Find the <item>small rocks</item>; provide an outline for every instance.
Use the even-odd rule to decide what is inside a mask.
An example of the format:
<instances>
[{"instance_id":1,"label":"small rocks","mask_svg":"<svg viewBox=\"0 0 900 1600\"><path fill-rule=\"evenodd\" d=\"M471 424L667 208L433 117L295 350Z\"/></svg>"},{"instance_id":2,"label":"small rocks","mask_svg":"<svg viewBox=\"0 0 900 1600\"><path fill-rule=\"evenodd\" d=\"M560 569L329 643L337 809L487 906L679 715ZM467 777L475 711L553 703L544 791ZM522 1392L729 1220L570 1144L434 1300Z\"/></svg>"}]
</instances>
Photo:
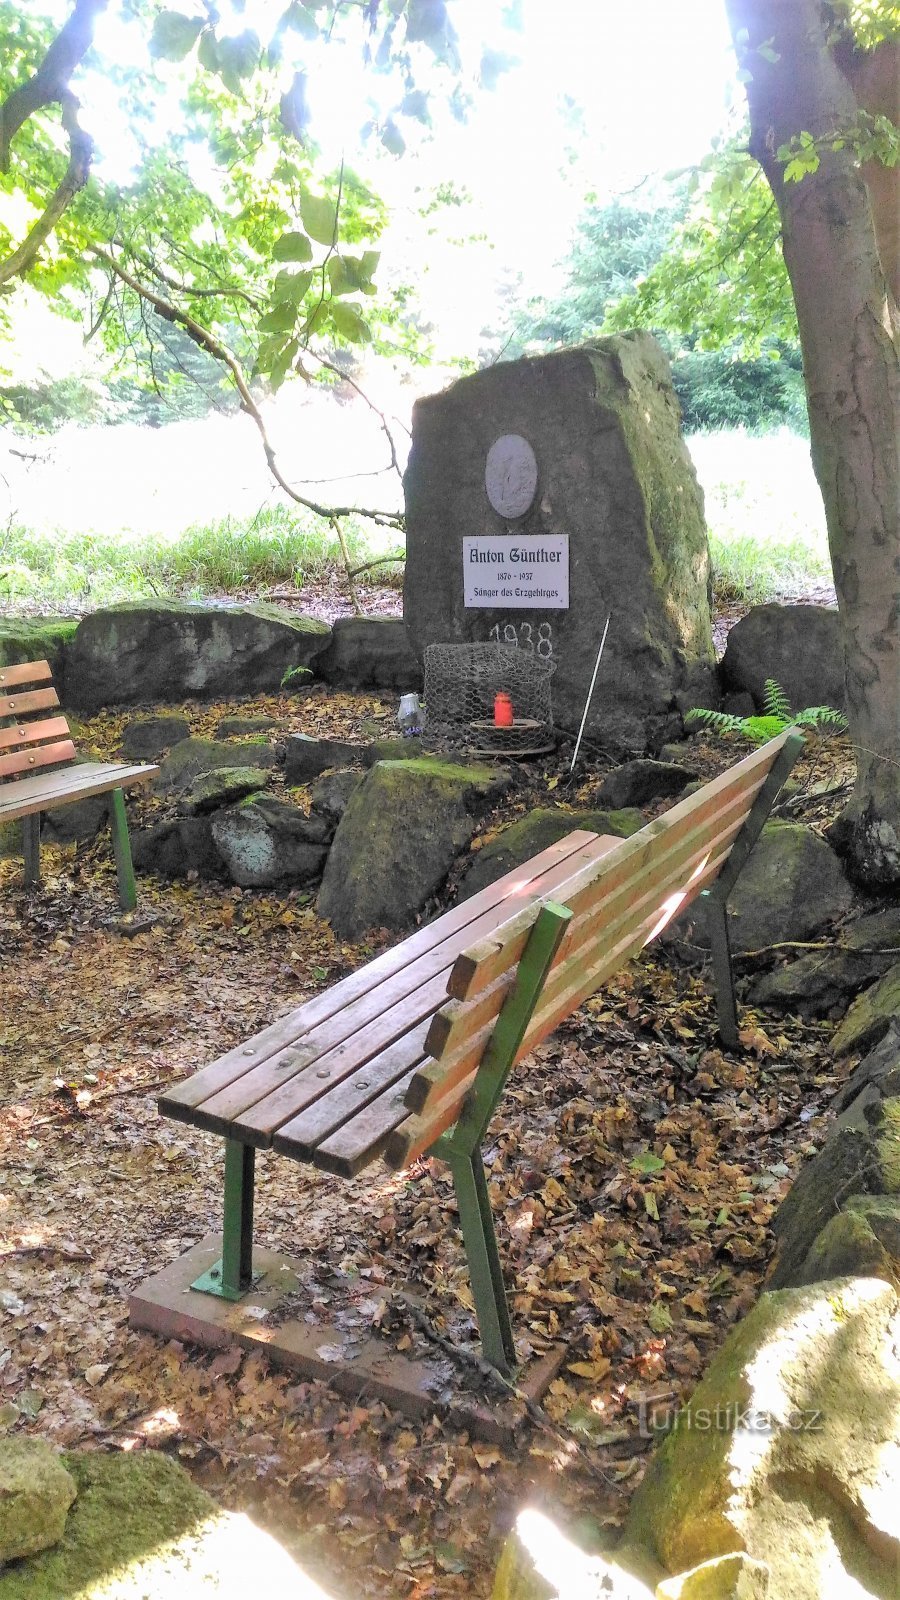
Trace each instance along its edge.
<instances>
[{"instance_id":1,"label":"small rocks","mask_svg":"<svg viewBox=\"0 0 900 1600\"><path fill-rule=\"evenodd\" d=\"M268 773L263 767L237 766L213 769L198 776L179 802L179 809L188 815L209 813L220 807L234 803L250 794L265 789Z\"/></svg>"},{"instance_id":2,"label":"small rocks","mask_svg":"<svg viewBox=\"0 0 900 1600\"><path fill-rule=\"evenodd\" d=\"M231 744L202 738L188 738L176 745L162 763L153 783L154 791L162 794L181 795L187 793L200 775L227 767L245 767L252 765L258 768L271 769L276 763L276 751L264 742L243 742Z\"/></svg>"},{"instance_id":3,"label":"small rocks","mask_svg":"<svg viewBox=\"0 0 900 1600\"><path fill-rule=\"evenodd\" d=\"M251 716L235 715L222 718L216 728L215 739L221 740L265 733L278 726L278 719L267 715Z\"/></svg>"},{"instance_id":4,"label":"small rocks","mask_svg":"<svg viewBox=\"0 0 900 1600\"><path fill-rule=\"evenodd\" d=\"M668 761L638 759L621 765L605 777L596 798L599 805L614 810L629 807L642 807L657 798L672 797L681 793L687 784L697 779L697 772Z\"/></svg>"},{"instance_id":5,"label":"small rocks","mask_svg":"<svg viewBox=\"0 0 900 1600\"><path fill-rule=\"evenodd\" d=\"M57 1453L46 1441L37 1437L18 1436L0 1440L0 1565L32 1555L56 1544L63 1537L68 1511L77 1494L76 1484Z\"/></svg>"},{"instance_id":6,"label":"small rocks","mask_svg":"<svg viewBox=\"0 0 900 1600\"><path fill-rule=\"evenodd\" d=\"M358 771L344 769L327 773L318 779L311 791L311 811L324 817L335 826L340 820L355 790L363 780L363 774Z\"/></svg>"},{"instance_id":7,"label":"small rocks","mask_svg":"<svg viewBox=\"0 0 900 1600\"><path fill-rule=\"evenodd\" d=\"M122 754L133 760L156 760L175 745L190 737L190 725L186 718L175 715L161 715L134 719L126 724L122 734Z\"/></svg>"},{"instance_id":8,"label":"small rocks","mask_svg":"<svg viewBox=\"0 0 900 1600\"><path fill-rule=\"evenodd\" d=\"M360 760L363 748L344 741L313 737L303 734L294 734L286 738L285 773L286 782L290 785L304 785L328 769L345 768Z\"/></svg>"},{"instance_id":9,"label":"small rocks","mask_svg":"<svg viewBox=\"0 0 900 1600\"><path fill-rule=\"evenodd\" d=\"M321 818L306 818L294 805L268 796L256 795L241 803L215 812L211 822L212 838L233 882L242 887L270 887L285 881L301 884L315 880L322 872L330 829Z\"/></svg>"}]
</instances>

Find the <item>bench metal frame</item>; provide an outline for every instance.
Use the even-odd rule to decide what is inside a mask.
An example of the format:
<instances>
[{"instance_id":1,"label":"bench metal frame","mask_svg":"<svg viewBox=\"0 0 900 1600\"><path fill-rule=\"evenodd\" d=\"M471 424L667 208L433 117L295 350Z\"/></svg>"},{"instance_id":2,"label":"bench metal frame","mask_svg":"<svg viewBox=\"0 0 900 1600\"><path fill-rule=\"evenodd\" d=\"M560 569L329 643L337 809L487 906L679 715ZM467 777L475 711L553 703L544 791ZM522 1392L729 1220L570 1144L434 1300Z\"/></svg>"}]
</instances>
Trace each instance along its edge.
<instances>
[{"instance_id":1,"label":"bench metal frame","mask_svg":"<svg viewBox=\"0 0 900 1600\"><path fill-rule=\"evenodd\" d=\"M499 1013L472 1088L454 1126L438 1136L425 1153L447 1162L452 1174L484 1358L503 1375L512 1375L517 1359L481 1145L541 997L545 982L573 914L567 907L548 899L541 907L517 967L514 984ZM727 901L766 821L776 798L805 743L801 735L788 735L753 803L715 884L700 893L707 907L719 1031L726 1048L737 1048L739 1036L727 920ZM253 1286L252 1259L255 1149L242 1141L226 1138L223 1252L221 1259L190 1286L194 1289L236 1302Z\"/></svg>"}]
</instances>

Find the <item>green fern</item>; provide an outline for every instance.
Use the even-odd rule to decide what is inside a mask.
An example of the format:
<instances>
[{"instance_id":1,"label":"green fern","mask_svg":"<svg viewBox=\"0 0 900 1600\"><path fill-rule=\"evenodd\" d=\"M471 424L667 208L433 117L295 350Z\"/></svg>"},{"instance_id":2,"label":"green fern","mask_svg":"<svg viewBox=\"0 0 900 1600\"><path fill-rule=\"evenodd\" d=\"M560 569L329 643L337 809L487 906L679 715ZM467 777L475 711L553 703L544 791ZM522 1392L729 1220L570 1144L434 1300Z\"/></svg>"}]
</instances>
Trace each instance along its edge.
<instances>
[{"instance_id":1,"label":"green fern","mask_svg":"<svg viewBox=\"0 0 900 1600\"><path fill-rule=\"evenodd\" d=\"M826 706L809 707L796 714L792 712L787 695L775 679L767 679L765 683L762 715L743 717L704 708L692 708L685 716L685 725L707 729L712 732L723 734L735 733L747 737L756 745L761 745L789 728L801 726L828 727L843 729L847 727L847 720L843 713L834 708Z\"/></svg>"}]
</instances>

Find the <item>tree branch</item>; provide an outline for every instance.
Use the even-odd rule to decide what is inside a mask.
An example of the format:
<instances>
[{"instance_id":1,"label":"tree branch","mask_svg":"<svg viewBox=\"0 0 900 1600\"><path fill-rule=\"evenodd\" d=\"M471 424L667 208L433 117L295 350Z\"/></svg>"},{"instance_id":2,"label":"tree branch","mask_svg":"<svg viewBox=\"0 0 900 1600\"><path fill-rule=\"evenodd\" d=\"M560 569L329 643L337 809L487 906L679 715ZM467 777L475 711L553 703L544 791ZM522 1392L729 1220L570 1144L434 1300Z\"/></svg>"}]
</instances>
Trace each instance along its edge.
<instances>
[{"instance_id":1,"label":"tree branch","mask_svg":"<svg viewBox=\"0 0 900 1600\"><path fill-rule=\"evenodd\" d=\"M237 357L214 335L190 315L141 282L108 251L99 246L90 246L90 253L165 320L182 328L197 346L212 356L229 370L239 394L243 410L251 417L258 431L270 472L279 486L294 502L305 507L334 526L334 519L349 516L360 516L380 526L403 528L404 522L401 514L354 506L329 507L304 496L290 485L279 468L274 448L269 439L261 412L250 390L245 373Z\"/></svg>"},{"instance_id":2,"label":"tree branch","mask_svg":"<svg viewBox=\"0 0 900 1600\"><path fill-rule=\"evenodd\" d=\"M72 74L92 44L96 18L107 6L109 0L76 0L71 15L49 47L41 63L32 76L11 92L0 108L0 172L9 172L12 140L27 120L44 107L59 103L62 109L62 124L68 138L70 155L66 171L41 216L15 251L0 264L0 285L26 271L76 194L87 182L93 153L93 141L76 120L80 104L68 85Z\"/></svg>"}]
</instances>

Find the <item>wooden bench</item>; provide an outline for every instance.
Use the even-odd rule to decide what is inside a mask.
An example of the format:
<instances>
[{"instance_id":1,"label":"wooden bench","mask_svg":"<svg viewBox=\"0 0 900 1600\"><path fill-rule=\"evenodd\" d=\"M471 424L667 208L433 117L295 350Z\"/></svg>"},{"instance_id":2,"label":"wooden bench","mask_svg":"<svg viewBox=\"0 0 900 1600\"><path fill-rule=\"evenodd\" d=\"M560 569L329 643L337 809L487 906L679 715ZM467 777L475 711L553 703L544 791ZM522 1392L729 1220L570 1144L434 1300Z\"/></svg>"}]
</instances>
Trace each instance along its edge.
<instances>
[{"instance_id":1,"label":"wooden bench","mask_svg":"<svg viewBox=\"0 0 900 1600\"><path fill-rule=\"evenodd\" d=\"M41 661L0 667L0 822L22 819L25 880L29 885L40 881L40 820L43 812L107 792L111 797L111 824L120 902L126 911L135 908L136 891L123 794L124 789L149 782L158 769L153 766L127 766L95 762L79 763L67 720L61 712L48 661Z\"/></svg>"},{"instance_id":2,"label":"wooden bench","mask_svg":"<svg viewBox=\"0 0 900 1600\"><path fill-rule=\"evenodd\" d=\"M738 1042L726 915L726 899L804 742L798 735L784 733L626 840L575 832L167 1092L158 1100L161 1113L226 1138L223 1258L191 1286L236 1301L251 1287L254 1150L266 1147L327 1172L353 1176L382 1154L395 1170L428 1153L447 1161L452 1169L484 1355L502 1372L514 1367L515 1353L480 1146L510 1070L572 1011L643 948L698 894L707 894L720 1034L732 1049Z\"/></svg>"}]
</instances>

